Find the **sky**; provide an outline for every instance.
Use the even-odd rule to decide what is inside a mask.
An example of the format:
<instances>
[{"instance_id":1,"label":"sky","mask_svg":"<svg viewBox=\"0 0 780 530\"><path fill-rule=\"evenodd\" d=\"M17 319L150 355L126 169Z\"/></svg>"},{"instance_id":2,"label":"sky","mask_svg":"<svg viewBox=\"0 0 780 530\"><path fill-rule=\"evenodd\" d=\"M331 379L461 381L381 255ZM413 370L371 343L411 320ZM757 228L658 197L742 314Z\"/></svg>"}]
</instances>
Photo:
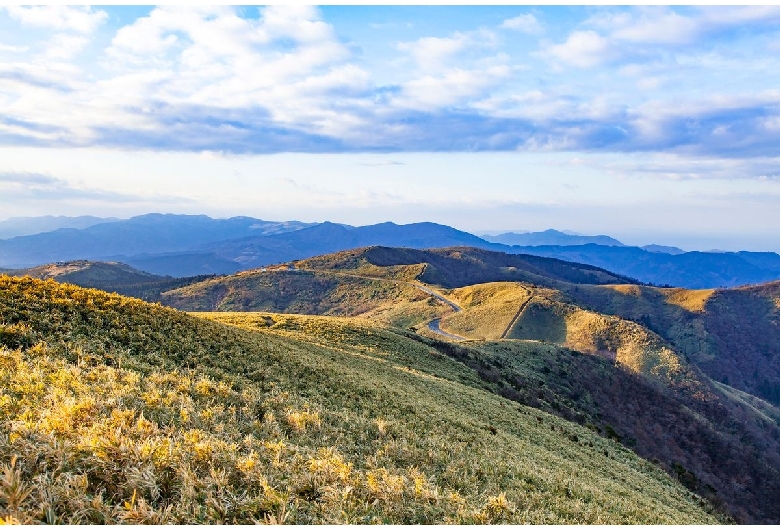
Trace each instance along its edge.
<instances>
[{"instance_id":1,"label":"sky","mask_svg":"<svg viewBox=\"0 0 780 530\"><path fill-rule=\"evenodd\" d=\"M530 6L126 7L0 6L0 218L43 215L92 215L126 217L150 212L203 213L218 217L248 215L270 220L332 221L352 224L433 221L476 233L557 228L588 234L609 234L629 244L667 244L693 250L780 250L780 7Z\"/></svg>"}]
</instances>

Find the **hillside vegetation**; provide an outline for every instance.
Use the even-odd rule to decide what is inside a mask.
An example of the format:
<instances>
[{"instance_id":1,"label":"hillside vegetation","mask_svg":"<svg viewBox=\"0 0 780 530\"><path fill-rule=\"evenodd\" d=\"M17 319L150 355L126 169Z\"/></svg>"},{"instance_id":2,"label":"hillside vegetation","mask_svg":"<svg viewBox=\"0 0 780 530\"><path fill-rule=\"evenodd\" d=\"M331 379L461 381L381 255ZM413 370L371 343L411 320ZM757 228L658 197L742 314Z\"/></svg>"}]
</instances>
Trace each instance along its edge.
<instances>
[{"instance_id":1,"label":"hillside vegetation","mask_svg":"<svg viewBox=\"0 0 780 530\"><path fill-rule=\"evenodd\" d=\"M54 279L60 282L70 283L84 287L90 287L135 297L148 301L158 301L162 292L202 281L213 276L209 275L204 275L182 278L176 278L160 276L139 270L119 262L102 262L83 260L61 262L24 269L1 271L6 274L19 277L28 276L39 279Z\"/></svg>"},{"instance_id":2,"label":"hillside vegetation","mask_svg":"<svg viewBox=\"0 0 780 530\"><path fill-rule=\"evenodd\" d=\"M234 325L211 322L155 305L91 289L0 276L0 429L0 451L5 477L0 487L0 514L5 521L81 523L385 522L402 523L711 523L719 520L705 511L706 504L658 469L619 445L577 425L509 401L487 391L475 371L406 334L365 321L270 315L225 315Z\"/></svg>"},{"instance_id":3,"label":"hillside vegetation","mask_svg":"<svg viewBox=\"0 0 780 530\"><path fill-rule=\"evenodd\" d=\"M430 295L410 283L323 271L311 271L276 269L249 271L228 277L216 278L164 293L160 300L167 305L189 311L262 311L341 316L363 316L402 327L406 327L424 322L440 316L451 310L444 304L439 303ZM389 275L394 275L394 271L389 271Z\"/></svg>"},{"instance_id":4,"label":"hillside vegetation","mask_svg":"<svg viewBox=\"0 0 780 530\"><path fill-rule=\"evenodd\" d=\"M644 286L561 286L567 297L582 306L604 314L614 315L637 322L661 336L687 359L713 379L780 405L780 281L761 285L730 289L702 290L667 289Z\"/></svg>"},{"instance_id":5,"label":"hillside vegetation","mask_svg":"<svg viewBox=\"0 0 780 530\"><path fill-rule=\"evenodd\" d=\"M463 308L460 312L454 313L442 318L441 324L442 328L459 335L475 339L499 339L505 337L519 313L532 296L532 289L515 282L493 282L444 291L448 298L456 302Z\"/></svg>"},{"instance_id":6,"label":"hillside vegetation","mask_svg":"<svg viewBox=\"0 0 780 530\"><path fill-rule=\"evenodd\" d=\"M418 326L430 320L451 314L452 309L418 287L450 288L494 281L523 281L543 285L557 285L564 280L576 283L597 284L629 280L598 268L531 256L520 256L469 248L421 250L380 247L368 247L294 262L294 269L279 267L256 269L191 285L164 293L159 300L167 305L189 311L262 311L341 316L362 316L401 327ZM481 310L475 306L469 308L468 316L453 315L452 326L458 328L460 322L467 327L480 320L488 321L493 307ZM475 329L466 335L499 338L489 329ZM503 309L513 315L518 311L508 302ZM505 328L513 316L501 314L500 318L508 317Z\"/></svg>"},{"instance_id":7,"label":"hillside vegetation","mask_svg":"<svg viewBox=\"0 0 780 530\"><path fill-rule=\"evenodd\" d=\"M374 246L311 258L297 263L300 268L319 270L358 270L370 266L384 268L405 265L426 265L415 279L430 284L450 288L497 281L521 281L546 285L554 281L563 281L576 284L636 283L631 279L597 267L553 259L521 254L509 254L470 247L455 247L423 250Z\"/></svg>"},{"instance_id":8,"label":"hillside vegetation","mask_svg":"<svg viewBox=\"0 0 780 530\"><path fill-rule=\"evenodd\" d=\"M240 310L246 308L290 312L358 316L415 330L424 337L441 338L426 324L435 317L438 329L468 339L449 353L466 351L465 358L493 391L585 425L591 425L663 467L687 486L725 508L742 522L780 521L780 511L770 499L780 496L780 410L754 396L774 399L772 379L777 374L777 327L780 292L774 285L726 290L690 290L621 283L598 284L616 277L585 267L557 262L521 263L518 257L468 249L413 250L376 247L334 254L297 262L297 270L266 271L213 280L210 289L229 286L253 305L241 306L229 291L222 291L223 305L193 305L207 298L197 292L206 283L170 292L166 298L183 309ZM267 305L283 293L293 301L323 298L328 303L320 306ZM590 354L575 371L566 364L564 350ZM562 375L545 363L526 363L533 351L554 364L565 364ZM313 278L329 282L326 290L307 287ZM457 310L421 289L432 289L454 305ZM264 279L262 290L252 286L247 277ZM462 285L466 282L497 278L502 281ZM350 298L332 296L340 290L350 293ZM580 390L572 390L571 379L578 381ZM606 365L585 364L599 359ZM719 375L718 369L737 375ZM543 398L552 390L555 397Z\"/></svg>"},{"instance_id":9,"label":"hillside vegetation","mask_svg":"<svg viewBox=\"0 0 780 530\"><path fill-rule=\"evenodd\" d=\"M474 344L469 348L454 345L442 350L477 370L481 377L495 385L494 391L508 398L576 422L620 442L641 456L660 465L687 487L706 497L742 522L777 522L780 518L780 510L775 500L780 494L780 411L757 398L719 384L709 390L707 400L697 399L684 391L670 390L638 374L614 367L610 361L601 357L533 341L503 340Z\"/></svg>"},{"instance_id":10,"label":"hillside vegetation","mask_svg":"<svg viewBox=\"0 0 780 530\"><path fill-rule=\"evenodd\" d=\"M279 271L232 276L168 292L161 298L164 303L186 310L254 310L370 317L386 323L417 329L432 318L441 318L441 330L472 339L512 338L542 340L606 356L646 375L661 376L688 371L686 365L695 366L713 379L780 405L780 282L736 289L687 290L621 283L623 279L600 269L530 256L519 256L462 248L423 250L371 247L298 261L299 271ZM453 314L449 307L415 287L424 286L439 288L454 300L462 300L463 311ZM504 286L478 285L499 280ZM534 293L529 301L528 290Z\"/></svg>"}]
</instances>

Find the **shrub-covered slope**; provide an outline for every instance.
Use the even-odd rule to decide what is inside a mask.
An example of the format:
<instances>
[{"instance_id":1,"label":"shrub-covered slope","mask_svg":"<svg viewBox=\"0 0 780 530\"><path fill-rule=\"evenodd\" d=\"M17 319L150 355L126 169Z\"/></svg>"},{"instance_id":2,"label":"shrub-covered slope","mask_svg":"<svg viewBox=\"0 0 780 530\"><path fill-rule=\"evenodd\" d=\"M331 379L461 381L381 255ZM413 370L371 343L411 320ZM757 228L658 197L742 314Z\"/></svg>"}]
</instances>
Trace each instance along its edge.
<instances>
[{"instance_id":1,"label":"shrub-covered slope","mask_svg":"<svg viewBox=\"0 0 780 530\"><path fill-rule=\"evenodd\" d=\"M28 276L40 279L54 279L60 282L70 283L84 287L90 287L135 297L148 301L158 301L162 292L202 281L213 276L204 275L181 278L175 278L155 275L129 266L123 263L80 260L75 261L59 262L25 269L7 270L6 274L19 277Z\"/></svg>"},{"instance_id":2,"label":"shrub-covered slope","mask_svg":"<svg viewBox=\"0 0 780 530\"><path fill-rule=\"evenodd\" d=\"M5 521L82 523L309 522L490 522L715 523L702 502L657 468L618 445L574 424L510 402L482 389L475 373L431 347L365 321L260 316L255 323L238 322L249 330L201 320L166 308L94 290L29 279L0 278L0 430L0 455L4 468L0 494L0 510Z\"/></svg>"},{"instance_id":3,"label":"shrub-covered slope","mask_svg":"<svg viewBox=\"0 0 780 530\"><path fill-rule=\"evenodd\" d=\"M330 269L345 270L357 270L366 266L383 267L426 264L417 279L426 283L450 288L496 281L522 281L546 285L551 281L563 281L576 284L635 283L632 279L593 266L522 254L509 254L470 247L455 247L423 250L375 246L336 253L300 261L297 266L305 269L324 270Z\"/></svg>"},{"instance_id":4,"label":"shrub-covered slope","mask_svg":"<svg viewBox=\"0 0 780 530\"><path fill-rule=\"evenodd\" d=\"M404 327L424 322L451 311L447 305L436 301L434 297L410 283L323 271L311 271L276 269L249 271L226 277L215 278L164 293L160 300L167 305L189 311L258 311L343 316L362 316Z\"/></svg>"},{"instance_id":5,"label":"shrub-covered slope","mask_svg":"<svg viewBox=\"0 0 780 530\"><path fill-rule=\"evenodd\" d=\"M619 316L639 323L652 330L670 343L693 364L697 366L713 379L780 405L780 281L766 284L738 288L701 290L669 289L630 285L608 286L562 286L561 290L575 303L602 313Z\"/></svg>"},{"instance_id":6,"label":"shrub-covered slope","mask_svg":"<svg viewBox=\"0 0 780 530\"><path fill-rule=\"evenodd\" d=\"M615 367L609 360L593 355L584 355L574 350L532 341L505 340L476 343L468 347L452 344L438 347L444 352L475 369L482 379L494 385L494 391L508 398L584 425L605 436L618 440L644 458L656 462L684 484L726 510L741 522L778 522L780 518L780 508L775 501L780 494L780 411L759 399L718 384L706 385L707 395L703 396L662 386L636 373Z\"/></svg>"}]
</instances>

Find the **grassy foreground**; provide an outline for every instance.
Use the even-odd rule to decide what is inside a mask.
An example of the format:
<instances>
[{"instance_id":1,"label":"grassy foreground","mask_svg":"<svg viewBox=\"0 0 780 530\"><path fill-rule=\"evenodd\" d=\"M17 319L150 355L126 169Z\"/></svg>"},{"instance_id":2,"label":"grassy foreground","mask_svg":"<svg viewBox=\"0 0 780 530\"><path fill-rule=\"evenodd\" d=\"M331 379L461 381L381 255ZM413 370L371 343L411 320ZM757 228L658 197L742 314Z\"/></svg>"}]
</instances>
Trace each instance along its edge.
<instances>
[{"instance_id":1,"label":"grassy foreground","mask_svg":"<svg viewBox=\"0 0 780 530\"><path fill-rule=\"evenodd\" d=\"M711 523L719 521L700 500L657 468L623 447L574 424L490 394L473 371L402 332L362 320L265 314L215 314L226 325L104 292L37 280L0 277L0 508L5 522L118 523L366 523Z\"/></svg>"}]
</instances>

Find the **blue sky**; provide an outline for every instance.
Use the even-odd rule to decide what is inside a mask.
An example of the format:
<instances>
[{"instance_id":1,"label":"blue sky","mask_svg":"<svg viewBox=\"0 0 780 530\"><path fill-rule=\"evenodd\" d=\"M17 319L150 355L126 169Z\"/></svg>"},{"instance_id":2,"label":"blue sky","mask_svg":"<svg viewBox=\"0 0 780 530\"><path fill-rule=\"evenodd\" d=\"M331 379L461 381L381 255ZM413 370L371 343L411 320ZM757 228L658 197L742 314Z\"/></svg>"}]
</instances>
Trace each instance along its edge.
<instances>
[{"instance_id":1,"label":"blue sky","mask_svg":"<svg viewBox=\"0 0 780 530\"><path fill-rule=\"evenodd\" d=\"M272 219L330 220L351 223L437 221L470 231L561 229L616 235L629 242L677 244L687 248L780 249L780 102L780 7L538 7L534 6L460 7L371 6L291 7L50 7L0 7L0 217L51 214L131 215L151 211L255 216Z\"/></svg>"}]
</instances>

